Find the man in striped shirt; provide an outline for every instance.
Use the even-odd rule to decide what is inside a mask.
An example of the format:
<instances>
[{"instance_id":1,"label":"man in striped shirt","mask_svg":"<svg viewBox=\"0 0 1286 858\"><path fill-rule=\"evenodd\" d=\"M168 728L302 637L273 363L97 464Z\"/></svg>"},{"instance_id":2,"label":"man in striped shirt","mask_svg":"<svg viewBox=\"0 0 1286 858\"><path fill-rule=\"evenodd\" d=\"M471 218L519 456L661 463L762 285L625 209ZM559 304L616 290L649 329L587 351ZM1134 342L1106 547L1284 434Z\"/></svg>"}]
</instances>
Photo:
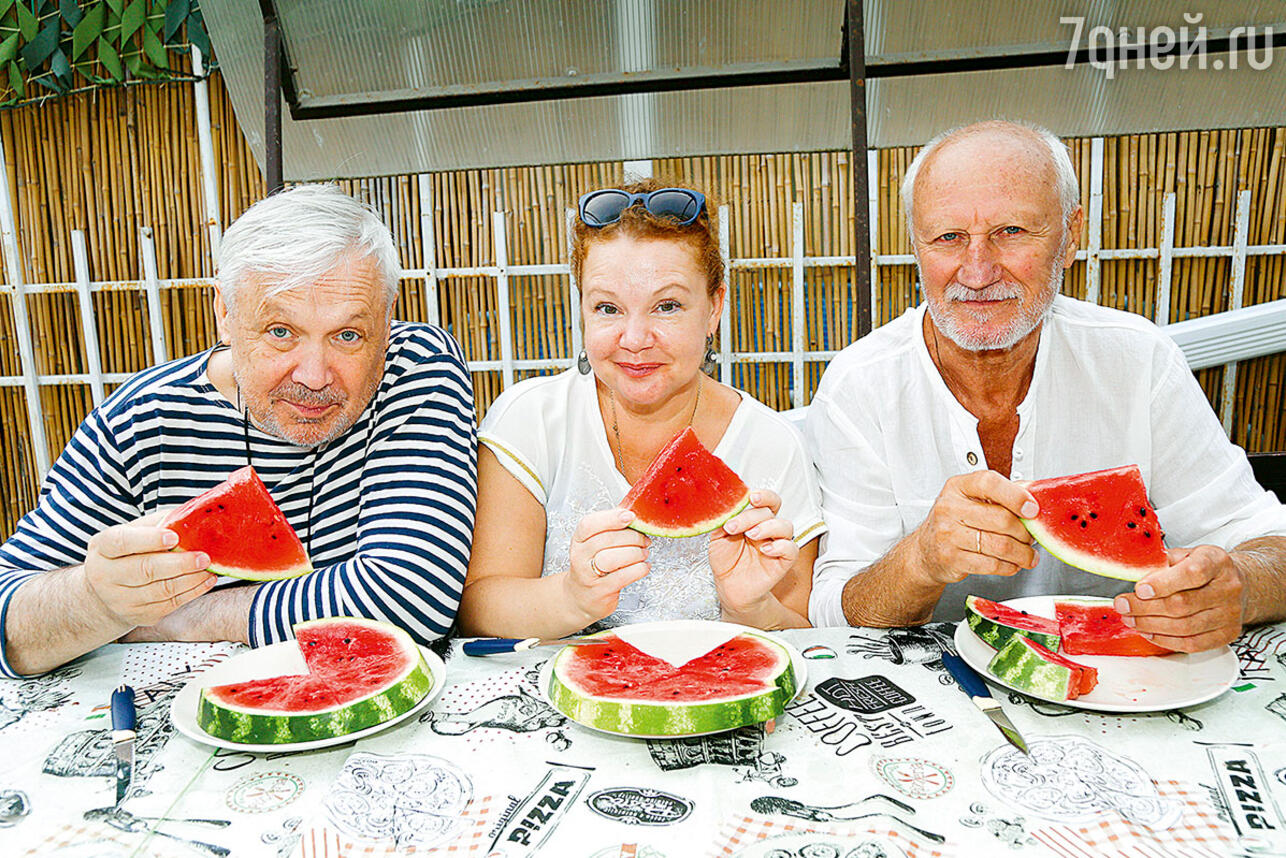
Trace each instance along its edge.
<instances>
[{"instance_id":1,"label":"man in striped shirt","mask_svg":"<svg viewBox=\"0 0 1286 858\"><path fill-rule=\"evenodd\" d=\"M422 642L442 636L454 620L468 559L476 495L476 434L470 377L457 342L436 326L391 321L401 268L391 235L372 210L329 186L303 186L258 202L230 227L223 239L215 307L220 346L146 370L127 381L87 417L45 479L38 504L0 549L0 673L10 677L48 670L112 640L235 640L256 646L288 639L294 622L333 615L365 616L397 623ZM316 571L303 577L246 586L219 586L202 552L171 551L177 536L157 525L165 511L214 486L245 465L252 464L307 547Z\"/></svg>"}]
</instances>

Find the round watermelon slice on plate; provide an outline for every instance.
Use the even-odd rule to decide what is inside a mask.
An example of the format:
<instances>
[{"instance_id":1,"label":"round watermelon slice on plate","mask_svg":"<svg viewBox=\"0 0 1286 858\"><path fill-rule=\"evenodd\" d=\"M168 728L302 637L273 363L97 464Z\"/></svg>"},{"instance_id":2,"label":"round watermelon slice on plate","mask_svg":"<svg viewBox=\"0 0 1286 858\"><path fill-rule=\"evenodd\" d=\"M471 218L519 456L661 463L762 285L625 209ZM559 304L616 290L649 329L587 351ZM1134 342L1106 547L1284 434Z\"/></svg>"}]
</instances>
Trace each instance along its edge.
<instances>
[{"instance_id":1,"label":"round watermelon slice on plate","mask_svg":"<svg viewBox=\"0 0 1286 858\"><path fill-rule=\"evenodd\" d=\"M704 534L717 529L749 504L750 490L735 472L701 444L691 427L687 427L660 452L620 503L621 507L633 511L636 517L628 526L653 536L672 537L689 537Z\"/></svg>"},{"instance_id":2,"label":"round watermelon slice on plate","mask_svg":"<svg viewBox=\"0 0 1286 858\"><path fill-rule=\"evenodd\" d=\"M180 538L176 550L205 552L210 558L209 572L254 581L278 580L306 574L314 570L302 543L252 467L246 466L236 471L224 482L171 511L158 526L175 531Z\"/></svg>"},{"instance_id":3,"label":"round watermelon slice on plate","mask_svg":"<svg viewBox=\"0 0 1286 858\"><path fill-rule=\"evenodd\" d=\"M803 662L788 644L752 629L732 624L692 621L671 621L636 625L598 633L586 643L565 647L548 662L541 685L553 707L580 724L605 732L635 737L656 738L699 735L730 730L778 717L803 684ZM691 629L693 640L712 634L709 646L699 644L680 657L685 629Z\"/></svg>"},{"instance_id":4,"label":"round watermelon slice on plate","mask_svg":"<svg viewBox=\"0 0 1286 858\"><path fill-rule=\"evenodd\" d=\"M1068 565L1102 576L1134 582L1168 566L1162 528L1148 499L1141 473L1136 464L1107 470L1035 481L1026 486L1041 508L1036 518L1022 520L1029 532L1051 554Z\"/></svg>"},{"instance_id":5,"label":"round watermelon slice on plate","mask_svg":"<svg viewBox=\"0 0 1286 858\"><path fill-rule=\"evenodd\" d=\"M275 745L327 741L355 733L402 716L417 706L432 690L435 680L423 654L407 632L391 624L362 618L342 617L302 622L293 627L305 671L245 680L200 688L195 721L207 735L241 745Z\"/></svg>"}]
</instances>

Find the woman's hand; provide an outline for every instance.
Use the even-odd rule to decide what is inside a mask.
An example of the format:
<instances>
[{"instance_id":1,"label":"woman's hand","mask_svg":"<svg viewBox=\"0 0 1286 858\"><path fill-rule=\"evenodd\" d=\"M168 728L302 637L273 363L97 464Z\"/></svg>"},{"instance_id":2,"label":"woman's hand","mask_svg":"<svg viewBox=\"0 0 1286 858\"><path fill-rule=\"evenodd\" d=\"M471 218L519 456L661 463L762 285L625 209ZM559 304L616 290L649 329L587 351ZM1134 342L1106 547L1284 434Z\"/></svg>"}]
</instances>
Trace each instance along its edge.
<instances>
[{"instance_id":1,"label":"woman's hand","mask_svg":"<svg viewBox=\"0 0 1286 858\"><path fill-rule=\"evenodd\" d=\"M581 520L573 536L570 549L570 568L562 577L567 603L584 616L583 627L604 618L616 610L621 590L648 574L647 551L650 541L649 537L626 526L635 518L634 513L619 508L587 514Z\"/></svg>"},{"instance_id":2,"label":"woman's hand","mask_svg":"<svg viewBox=\"0 0 1286 858\"><path fill-rule=\"evenodd\" d=\"M709 549L709 558L724 617L731 621L763 627L762 620L778 602L772 592L796 561L800 550L793 539L793 523L777 517L782 500L775 491L760 489L751 493L749 506L712 534Z\"/></svg>"}]
</instances>

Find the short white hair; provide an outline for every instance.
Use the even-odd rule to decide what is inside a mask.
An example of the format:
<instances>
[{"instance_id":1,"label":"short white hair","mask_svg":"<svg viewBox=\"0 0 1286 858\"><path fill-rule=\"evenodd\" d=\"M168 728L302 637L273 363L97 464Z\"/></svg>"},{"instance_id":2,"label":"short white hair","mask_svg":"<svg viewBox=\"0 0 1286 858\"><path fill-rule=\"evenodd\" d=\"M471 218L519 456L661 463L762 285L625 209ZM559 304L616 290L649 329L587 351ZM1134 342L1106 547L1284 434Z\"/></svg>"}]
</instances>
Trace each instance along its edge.
<instances>
[{"instance_id":1,"label":"short white hair","mask_svg":"<svg viewBox=\"0 0 1286 858\"><path fill-rule=\"evenodd\" d=\"M1030 123L1002 120L989 120L947 130L935 136L919 151L908 167L900 188L900 196L906 218L908 232L914 244L913 217L914 186L922 166L943 144L966 138L975 134L996 131L1007 133L1014 137L1037 137L1049 150L1051 164L1054 170L1063 223L1066 224L1072 213L1080 203L1080 188L1067 146L1048 129Z\"/></svg>"},{"instance_id":2,"label":"short white hair","mask_svg":"<svg viewBox=\"0 0 1286 858\"><path fill-rule=\"evenodd\" d=\"M265 275L274 282L263 297L270 298L321 277L347 258L373 262L390 308L397 296L402 267L390 231L371 207L346 194L333 184L310 184L287 189L252 205L226 230L221 241L218 277L221 295L230 312L235 308L237 292L251 275Z\"/></svg>"}]
</instances>

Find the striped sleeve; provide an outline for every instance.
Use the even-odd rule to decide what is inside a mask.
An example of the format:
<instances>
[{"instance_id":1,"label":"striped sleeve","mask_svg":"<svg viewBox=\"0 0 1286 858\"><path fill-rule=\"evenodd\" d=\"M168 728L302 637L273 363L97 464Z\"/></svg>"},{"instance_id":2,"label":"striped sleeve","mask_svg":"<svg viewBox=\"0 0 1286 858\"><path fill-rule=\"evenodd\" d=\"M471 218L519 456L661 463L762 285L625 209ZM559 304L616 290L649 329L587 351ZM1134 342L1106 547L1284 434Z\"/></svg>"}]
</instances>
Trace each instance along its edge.
<instances>
[{"instance_id":1,"label":"striped sleeve","mask_svg":"<svg viewBox=\"0 0 1286 858\"><path fill-rule=\"evenodd\" d=\"M418 358L393 367L401 373L380 397L367 459L361 469L356 552L350 559L321 568L308 576L260 585L249 615L249 640L254 647L291 638L292 624L326 616L355 615L396 623L424 643L444 636L454 621L467 567L475 511L477 442L471 381L458 344L441 330L430 329L420 337L433 337L432 348L417 349Z\"/></svg>"},{"instance_id":2,"label":"striped sleeve","mask_svg":"<svg viewBox=\"0 0 1286 858\"><path fill-rule=\"evenodd\" d=\"M0 548L0 675L16 678L5 651L7 612L13 596L23 582L43 572L83 563L91 536L107 527L135 520L141 514L137 500L127 488L128 482L120 467L121 455L114 442L104 409L95 409L78 428L47 475L36 508L21 519L12 535Z\"/></svg>"}]
</instances>

